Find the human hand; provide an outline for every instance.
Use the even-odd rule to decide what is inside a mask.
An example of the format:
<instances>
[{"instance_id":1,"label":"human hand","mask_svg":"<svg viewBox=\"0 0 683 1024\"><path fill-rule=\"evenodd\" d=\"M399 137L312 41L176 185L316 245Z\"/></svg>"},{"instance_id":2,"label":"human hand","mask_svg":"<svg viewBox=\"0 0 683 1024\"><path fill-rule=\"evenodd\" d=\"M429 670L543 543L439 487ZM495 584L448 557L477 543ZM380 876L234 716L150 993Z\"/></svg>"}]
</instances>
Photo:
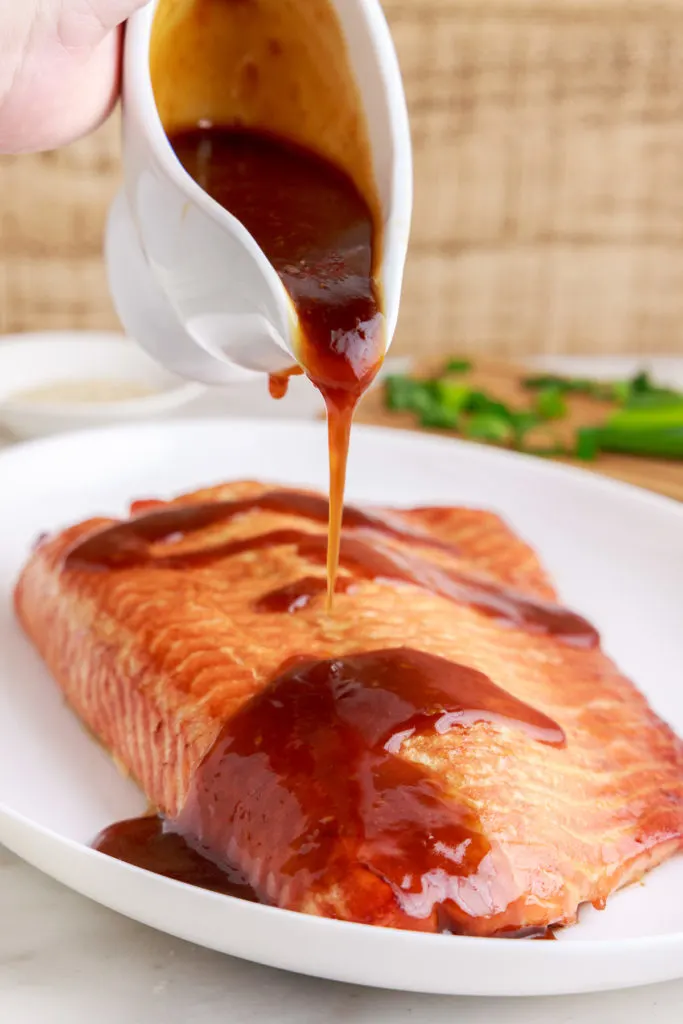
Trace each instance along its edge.
<instances>
[{"instance_id":1,"label":"human hand","mask_svg":"<svg viewBox=\"0 0 683 1024\"><path fill-rule=\"evenodd\" d=\"M118 95L121 33L122 22L149 0L0 0L0 152L7 153L50 149L64 144L94 129L109 113Z\"/></svg>"}]
</instances>

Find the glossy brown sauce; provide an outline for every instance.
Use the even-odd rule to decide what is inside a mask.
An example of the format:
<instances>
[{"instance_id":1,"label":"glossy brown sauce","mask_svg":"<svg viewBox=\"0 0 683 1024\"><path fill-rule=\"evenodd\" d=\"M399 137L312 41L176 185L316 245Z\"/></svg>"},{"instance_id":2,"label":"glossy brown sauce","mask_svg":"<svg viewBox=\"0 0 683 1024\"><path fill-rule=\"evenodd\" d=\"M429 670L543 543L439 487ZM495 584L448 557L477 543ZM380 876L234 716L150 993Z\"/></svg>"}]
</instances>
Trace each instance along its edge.
<instances>
[{"instance_id":1,"label":"glossy brown sauce","mask_svg":"<svg viewBox=\"0 0 683 1024\"><path fill-rule=\"evenodd\" d=\"M107 528L77 544L66 557L66 569L124 568L142 564L161 569L200 568L243 553L294 544L300 556L316 564L327 564L327 542L323 535L289 528L178 553L151 550L149 545L170 538L185 537L193 532L230 519L256 508L289 513L317 521L324 519L327 502L314 495L276 490L256 498L216 504L178 506L150 513ZM354 579L411 584L459 604L467 605L503 623L538 634L553 636L572 646L593 647L600 642L595 628L580 616L560 606L529 597L513 589L472 575L447 569L416 552L406 553L382 543L382 534L428 545L433 539L379 516L347 507L343 525L362 532L359 536L345 531L340 540L338 560ZM320 582L311 576L288 587L263 596L259 609L294 612L306 608L321 591ZM448 550L447 546L437 542L437 547ZM340 590L349 589L346 580Z\"/></svg>"},{"instance_id":2,"label":"glossy brown sauce","mask_svg":"<svg viewBox=\"0 0 683 1024\"><path fill-rule=\"evenodd\" d=\"M120 822L103 830L91 844L93 849L134 866L182 883L254 903L269 902L260 899L239 870L229 865L217 866L207 855L197 852L183 837L173 830L174 826L158 816L145 816ZM501 932L497 938L555 941L557 936L551 927L531 927L515 931ZM455 934L448 912L440 908L439 918L443 926L442 931Z\"/></svg>"},{"instance_id":3,"label":"glossy brown sauce","mask_svg":"<svg viewBox=\"0 0 683 1024\"><path fill-rule=\"evenodd\" d=\"M327 581L320 577L305 577L290 584L267 593L257 601L255 606L257 611L272 614L294 614L307 608L314 600L327 592ZM349 592L353 587L356 581L352 578L337 577L335 590L336 594Z\"/></svg>"},{"instance_id":4,"label":"glossy brown sauce","mask_svg":"<svg viewBox=\"0 0 683 1024\"><path fill-rule=\"evenodd\" d=\"M92 843L93 848L112 857L146 870L191 885L253 902L259 902L257 895L237 869L226 866L219 868L206 857L196 851L160 817L146 816L120 822L102 831Z\"/></svg>"},{"instance_id":5,"label":"glossy brown sauce","mask_svg":"<svg viewBox=\"0 0 683 1024\"><path fill-rule=\"evenodd\" d=\"M377 243L373 212L349 176L328 161L293 143L257 131L234 128L211 127L191 129L170 135L171 144L186 170L208 194L244 224L272 263L293 302L300 326L298 360L325 400L328 413L330 476L328 591L331 603L336 575L351 425L357 403L376 375L385 352L384 320L376 277ZM283 398L289 379L276 377L270 381L271 394Z\"/></svg>"},{"instance_id":6,"label":"glossy brown sauce","mask_svg":"<svg viewBox=\"0 0 683 1024\"><path fill-rule=\"evenodd\" d=\"M173 825L158 816L145 816L120 822L103 830L91 844L93 849L116 859L175 881L254 903L269 902L260 899L239 870L229 865L219 867L205 855L194 850L185 839L173 830ZM515 931L501 932L496 938L554 941L557 937L552 927L531 927ZM448 912L439 914L443 932L455 934Z\"/></svg>"},{"instance_id":7,"label":"glossy brown sauce","mask_svg":"<svg viewBox=\"0 0 683 1024\"><path fill-rule=\"evenodd\" d=\"M526 939L536 941L552 941L556 940L556 936L552 926L544 927L546 926L530 927L508 932L502 932L496 937L502 939Z\"/></svg>"},{"instance_id":8,"label":"glossy brown sauce","mask_svg":"<svg viewBox=\"0 0 683 1024\"><path fill-rule=\"evenodd\" d=\"M112 525L80 541L67 555L66 565L75 568L115 568L129 562L133 564L148 559L148 545L179 535L187 536L211 526L223 524L252 511L268 511L290 515L323 524L329 518L329 502L318 495L299 491L278 489L247 498L226 501L169 506L154 500L137 501L131 506L132 518ZM426 533L408 526L400 518L389 513L371 512L346 505L343 514L343 526L347 529L363 529L457 554L457 548Z\"/></svg>"},{"instance_id":9,"label":"glossy brown sauce","mask_svg":"<svg viewBox=\"0 0 683 1024\"><path fill-rule=\"evenodd\" d=\"M326 661L296 659L283 667L270 685L229 720L194 776L187 802L176 822L164 825L159 818L144 818L115 825L98 836L93 846L106 854L166 876L218 892L275 903L286 888L288 902L324 890L354 871L369 872L388 883L403 915L418 922L433 919L441 931L462 932L466 907L457 904L462 880L474 875L490 848L475 815L448 794L438 774L400 756L405 744L417 736L441 735L482 721L519 729L536 741L560 748L565 742L561 728L551 719L508 694L475 670L411 649L393 649ZM251 883L231 866L231 850L248 848L253 864L260 864ZM243 801L244 793L259 793L258 801Z\"/></svg>"},{"instance_id":10,"label":"glossy brown sauce","mask_svg":"<svg viewBox=\"0 0 683 1024\"><path fill-rule=\"evenodd\" d=\"M327 661L298 661L281 670L270 686L241 709L228 723L194 777L189 798L175 826L192 845L208 851L215 862L229 862L228 850L248 848L254 863L261 865L251 883L263 893L268 879L276 879L276 890L287 890L289 902L328 888L360 866L387 882L406 917L425 920L439 907L441 924L456 929L447 905L457 892L460 879L475 873L490 847L474 814L455 800L432 770L398 756L411 737L446 733L477 722L504 723L554 747L564 744L563 731L549 718L512 697L476 671L421 652L399 648ZM259 793L258 801L243 801L244 793Z\"/></svg>"}]
</instances>

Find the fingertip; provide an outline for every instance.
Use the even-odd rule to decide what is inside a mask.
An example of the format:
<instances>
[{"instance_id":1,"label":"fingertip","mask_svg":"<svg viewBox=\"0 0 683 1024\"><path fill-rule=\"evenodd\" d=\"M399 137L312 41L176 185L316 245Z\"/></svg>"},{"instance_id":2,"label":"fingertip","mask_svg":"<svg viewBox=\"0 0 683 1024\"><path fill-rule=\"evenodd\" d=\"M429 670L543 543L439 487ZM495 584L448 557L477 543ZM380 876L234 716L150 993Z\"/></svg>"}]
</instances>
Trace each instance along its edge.
<instances>
[{"instance_id":1,"label":"fingertip","mask_svg":"<svg viewBox=\"0 0 683 1024\"><path fill-rule=\"evenodd\" d=\"M0 111L0 151L16 153L54 149L69 143L93 130L106 119L117 101L120 81L121 29L108 34L84 59L52 46L32 52L27 59Z\"/></svg>"}]
</instances>

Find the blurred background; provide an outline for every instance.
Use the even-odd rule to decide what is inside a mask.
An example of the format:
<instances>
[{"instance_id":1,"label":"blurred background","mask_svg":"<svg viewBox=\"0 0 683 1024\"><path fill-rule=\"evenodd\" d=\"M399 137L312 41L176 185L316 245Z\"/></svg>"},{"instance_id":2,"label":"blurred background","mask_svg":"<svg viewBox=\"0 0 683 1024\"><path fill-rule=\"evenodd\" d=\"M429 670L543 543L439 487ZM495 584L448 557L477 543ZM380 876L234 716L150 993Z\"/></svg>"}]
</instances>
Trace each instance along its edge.
<instances>
[{"instance_id":1,"label":"blurred background","mask_svg":"<svg viewBox=\"0 0 683 1024\"><path fill-rule=\"evenodd\" d=\"M577 352L599 354L683 351L683 0L385 0L406 80L414 136L417 186L413 239L396 352L438 353L465 350L494 355ZM101 253L104 216L119 179L119 124L115 117L94 136L59 152L0 159L0 332L68 328L111 328L117 324L108 296Z\"/></svg>"}]
</instances>

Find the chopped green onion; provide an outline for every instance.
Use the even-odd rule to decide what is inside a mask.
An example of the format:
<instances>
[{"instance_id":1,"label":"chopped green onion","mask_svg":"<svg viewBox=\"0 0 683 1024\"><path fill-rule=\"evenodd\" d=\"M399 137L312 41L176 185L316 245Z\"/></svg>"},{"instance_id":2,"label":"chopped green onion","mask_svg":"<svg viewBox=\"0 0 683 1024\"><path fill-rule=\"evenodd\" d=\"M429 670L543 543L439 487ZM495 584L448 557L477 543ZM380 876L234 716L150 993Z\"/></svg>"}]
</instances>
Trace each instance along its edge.
<instances>
[{"instance_id":1,"label":"chopped green onion","mask_svg":"<svg viewBox=\"0 0 683 1024\"><path fill-rule=\"evenodd\" d=\"M457 417L467 406L472 393L471 388L466 385L456 383L446 380L439 380L435 382L435 397L439 401L443 408L448 410Z\"/></svg>"},{"instance_id":2,"label":"chopped green onion","mask_svg":"<svg viewBox=\"0 0 683 1024\"><path fill-rule=\"evenodd\" d=\"M525 435L539 425L539 418L536 413L528 411L523 411L518 413L514 413L511 418L511 423L514 433L514 442L517 448L523 448Z\"/></svg>"},{"instance_id":3,"label":"chopped green onion","mask_svg":"<svg viewBox=\"0 0 683 1024\"><path fill-rule=\"evenodd\" d=\"M508 418L489 412L472 415L465 425L465 435L470 438L500 444L509 443L513 438L513 430Z\"/></svg>"},{"instance_id":4,"label":"chopped green onion","mask_svg":"<svg viewBox=\"0 0 683 1024\"><path fill-rule=\"evenodd\" d=\"M567 413L567 405L564 392L555 385L540 389L536 397L535 406L538 415L545 420L556 420L564 418Z\"/></svg>"},{"instance_id":5,"label":"chopped green onion","mask_svg":"<svg viewBox=\"0 0 683 1024\"><path fill-rule=\"evenodd\" d=\"M388 376L385 383L385 395L388 408L394 411L411 411L414 407L416 395L421 391L423 386L422 382L403 375Z\"/></svg>"},{"instance_id":6,"label":"chopped green onion","mask_svg":"<svg viewBox=\"0 0 683 1024\"><path fill-rule=\"evenodd\" d=\"M683 402L673 404L666 404L661 406L628 408L623 409L617 412L606 421L605 428L618 431L649 430L668 428L683 428Z\"/></svg>"},{"instance_id":7,"label":"chopped green onion","mask_svg":"<svg viewBox=\"0 0 683 1024\"><path fill-rule=\"evenodd\" d=\"M457 414L435 402L426 403L419 413L419 419L420 425L426 428L437 429L458 430L459 422Z\"/></svg>"},{"instance_id":8,"label":"chopped green onion","mask_svg":"<svg viewBox=\"0 0 683 1024\"><path fill-rule=\"evenodd\" d=\"M624 410L669 408L673 406L678 406L683 408L683 394L677 392L664 389L659 389L648 392L630 393L623 403Z\"/></svg>"},{"instance_id":9,"label":"chopped green onion","mask_svg":"<svg viewBox=\"0 0 683 1024\"><path fill-rule=\"evenodd\" d=\"M613 399L619 403L624 404L631 400L633 395L632 388L632 383L629 381L624 381L622 382L616 382L612 384Z\"/></svg>"},{"instance_id":10,"label":"chopped green onion","mask_svg":"<svg viewBox=\"0 0 683 1024\"><path fill-rule=\"evenodd\" d=\"M683 459L683 427L658 429L630 430L625 431L608 427L598 430L598 443L601 451L642 456L654 458L675 459Z\"/></svg>"},{"instance_id":11,"label":"chopped green onion","mask_svg":"<svg viewBox=\"0 0 683 1024\"><path fill-rule=\"evenodd\" d=\"M445 372L449 374L464 374L469 373L472 369L472 365L471 361L464 359L459 359L451 359L446 365Z\"/></svg>"},{"instance_id":12,"label":"chopped green onion","mask_svg":"<svg viewBox=\"0 0 683 1024\"><path fill-rule=\"evenodd\" d=\"M468 400L465 411L475 414L490 415L498 417L510 423L514 414L513 410L508 406L497 399L491 397L485 393L480 391L472 391Z\"/></svg>"},{"instance_id":13,"label":"chopped green onion","mask_svg":"<svg viewBox=\"0 0 683 1024\"><path fill-rule=\"evenodd\" d=\"M656 387L651 381L647 372L643 371L632 378L630 382L630 389L633 394L644 394L649 393L656 389Z\"/></svg>"},{"instance_id":14,"label":"chopped green onion","mask_svg":"<svg viewBox=\"0 0 683 1024\"><path fill-rule=\"evenodd\" d=\"M527 388L536 391L533 409L515 409L486 391L476 390L455 379L454 375L467 373L472 367L468 361L456 359L449 362L441 376L430 380L421 380L401 375L390 376L386 381L385 398L387 407L395 411L412 412L424 427L462 432L467 437L544 456L571 454L566 446L551 438L547 444L527 443L526 436L541 424L563 419L568 412L567 399L574 394L619 404L617 411L600 426L582 428L576 433L574 455L585 461L592 461L603 451L666 458L683 459L683 393L655 385L647 373L640 373L627 381L606 383L580 378L566 378L550 375L528 378L523 382Z\"/></svg>"},{"instance_id":15,"label":"chopped green onion","mask_svg":"<svg viewBox=\"0 0 683 1024\"><path fill-rule=\"evenodd\" d=\"M522 383L524 387L530 390L545 390L551 388L557 389L564 394L580 394L604 400L614 400L614 394L613 385L581 378L566 378L555 375L543 375L534 377L525 378Z\"/></svg>"},{"instance_id":16,"label":"chopped green onion","mask_svg":"<svg viewBox=\"0 0 683 1024\"><path fill-rule=\"evenodd\" d=\"M597 457L600 451L599 436L599 429L595 428L580 428L577 434L576 445L576 457L583 461L594 461Z\"/></svg>"}]
</instances>

